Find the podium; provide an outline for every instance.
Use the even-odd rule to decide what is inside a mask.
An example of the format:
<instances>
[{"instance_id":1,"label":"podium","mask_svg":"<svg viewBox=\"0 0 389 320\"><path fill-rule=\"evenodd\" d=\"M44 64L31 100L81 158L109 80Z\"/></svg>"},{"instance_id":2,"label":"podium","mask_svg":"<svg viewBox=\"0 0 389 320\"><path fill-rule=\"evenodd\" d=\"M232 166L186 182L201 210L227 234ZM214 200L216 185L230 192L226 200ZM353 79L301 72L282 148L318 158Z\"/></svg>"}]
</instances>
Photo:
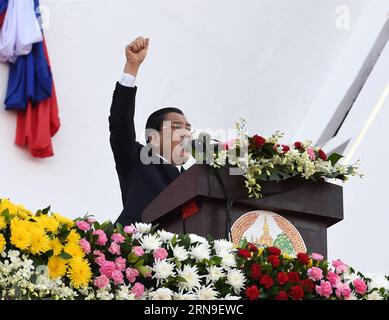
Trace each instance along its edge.
<instances>
[{"instance_id":1,"label":"podium","mask_svg":"<svg viewBox=\"0 0 389 320\"><path fill-rule=\"evenodd\" d=\"M309 251L317 252L327 256L327 228L343 219L343 191L341 186L322 181L313 181L300 178L290 178L279 182L265 181L261 182L263 198L259 199L249 198L244 183L244 176L231 175L228 168L217 169L204 165L194 165L171 183L146 207L142 214L142 222L157 224L162 228L173 233L193 233L203 236L211 235L215 239L226 238L228 229L241 215L254 210L265 210L274 212L285 218L295 226L301 235ZM197 203L198 211L184 220L182 213L184 207L193 201Z\"/></svg>"}]
</instances>

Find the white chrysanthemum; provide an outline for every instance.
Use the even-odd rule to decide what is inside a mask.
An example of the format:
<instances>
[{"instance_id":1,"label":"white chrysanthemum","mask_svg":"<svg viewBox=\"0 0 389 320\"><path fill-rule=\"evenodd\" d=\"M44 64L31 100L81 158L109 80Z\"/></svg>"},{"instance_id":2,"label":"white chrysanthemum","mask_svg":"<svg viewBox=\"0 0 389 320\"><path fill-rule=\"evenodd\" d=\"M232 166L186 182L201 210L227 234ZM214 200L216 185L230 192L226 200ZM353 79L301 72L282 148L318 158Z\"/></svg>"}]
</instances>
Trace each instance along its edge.
<instances>
[{"instance_id":1,"label":"white chrysanthemum","mask_svg":"<svg viewBox=\"0 0 389 320\"><path fill-rule=\"evenodd\" d=\"M173 252L173 256L180 262L188 259L189 255L189 253L185 248L180 246L175 246L177 247L171 247Z\"/></svg>"},{"instance_id":2,"label":"white chrysanthemum","mask_svg":"<svg viewBox=\"0 0 389 320\"><path fill-rule=\"evenodd\" d=\"M373 291L373 292L367 295L366 299L369 300L383 300L383 298L381 294L377 291Z\"/></svg>"},{"instance_id":3,"label":"white chrysanthemum","mask_svg":"<svg viewBox=\"0 0 389 320\"><path fill-rule=\"evenodd\" d=\"M222 268L220 267L215 266L211 266L207 268L208 273L206 277L206 283L214 283L220 279L220 278L225 276L225 273L224 273Z\"/></svg>"},{"instance_id":4,"label":"white chrysanthemum","mask_svg":"<svg viewBox=\"0 0 389 320\"><path fill-rule=\"evenodd\" d=\"M150 232L152 227L152 224L140 223L136 222L135 225L135 227L139 233L146 234Z\"/></svg>"},{"instance_id":5,"label":"white chrysanthemum","mask_svg":"<svg viewBox=\"0 0 389 320\"><path fill-rule=\"evenodd\" d=\"M221 264L224 269L228 269L236 267L236 259L234 254L230 253L222 256L222 259Z\"/></svg>"},{"instance_id":6,"label":"white chrysanthemum","mask_svg":"<svg viewBox=\"0 0 389 320\"><path fill-rule=\"evenodd\" d=\"M174 267L176 266L170 262L166 260L158 260L154 263L153 270L155 273L153 277L158 279L157 280L158 284L160 280L164 280L168 278L170 276L175 276Z\"/></svg>"},{"instance_id":7,"label":"white chrysanthemum","mask_svg":"<svg viewBox=\"0 0 389 320\"><path fill-rule=\"evenodd\" d=\"M174 234L170 232L168 232L164 230L158 230L158 234L159 236L162 240L162 241L166 242L171 241L174 236Z\"/></svg>"},{"instance_id":8,"label":"white chrysanthemum","mask_svg":"<svg viewBox=\"0 0 389 320\"><path fill-rule=\"evenodd\" d=\"M389 282L385 277L385 276L381 274L368 273L364 275L368 278L372 280L371 281L368 285L369 291L373 289L373 288L377 288L379 289L383 288L386 290L384 291L389 291Z\"/></svg>"},{"instance_id":9,"label":"white chrysanthemum","mask_svg":"<svg viewBox=\"0 0 389 320\"><path fill-rule=\"evenodd\" d=\"M215 250L217 255L221 255L227 253L229 253L232 249L233 251L233 243L229 241L222 239L218 240L215 240L214 243L214 248Z\"/></svg>"},{"instance_id":10,"label":"white chrysanthemum","mask_svg":"<svg viewBox=\"0 0 389 320\"><path fill-rule=\"evenodd\" d=\"M241 300L241 297L240 296L236 296L228 294L222 299L225 300Z\"/></svg>"},{"instance_id":11,"label":"white chrysanthemum","mask_svg":"<svg viewBox=\"0 0 389 320\"><path fill-rule=\"evenodd\" d=\"M112 292L111 294L108 287L106 288L97 290L96 293L96 298L100 300L112 300L114 299L114 295Z\"/></svg>"},{"instance_id":12,"label":"white chrysanthemum","mask_svg":"<svg viewBox=\"0 0 389 320\"><path fill-rule=\"evenodd\" d=\"M227 278L226 283L232 286L234 292L238 294L243 287L245 283L246 279L242 271L235 269L230 269L227 274Z\"/></svg>"},{"instance_id":13,"label":"white chrysanthemum","mask_svg":"<svg viewBox=\"0 0 389 320\"><path fill-rule=\"evenodd\" d=\"M147 235L145 235L140 241L142 248L149 251L154 250L158 248L162 245L162 241L157 235L149 234Z\"/></svg>"},{"instance_id":14,"label":"white chrysanthemum","mask_svg":"<svg viewBox=\"0 0 389 320\"><path fill-rule=\"evenodd\" d=\"M196 296L192 293L188 293L184 294L180 293L174 293L173 296L173 300L195 300Z\"/></svg>"},{"instance_id":15,"label":"white chrysanthemum","mask_svg":"<svg viewBox=\"0 0 389 320\"><path fill-rule=\"evenodd\" d=\"M330 161L323 161L322 159L318 159L315 164L315 171L320 172L322 172L326 174L331 174L333 169L332 165Z\"/></svg>"},{"instance_id":16,"label":"white chrysanthemum","mask_svg":"<svg viewBox=\"0 0 389 320\"><path fill-rule=\"evenodd\" d=\"M191 247L190 252L191 257L196 259L200 261L205 260L203 259L209 260L210 258L210 253L211 253L208 245L204 244L198 244L197 246Z\"/></svg>"},{"instance_id":17,"label":"white chrysanthemum","mask_svg":"<svg viewBox=\"0 0 389 320\"><path fill-rule=\"evenodd\" d=\"M349 283L354 281L354 280L359 278L357 274L356 273L346 272L342 274L341 277L345 283Z\"/></svg>"},{"instance_id":18,"label":"white chrysanthemum","mask_svg":"<svg viewBox=\"0 0 389 320\"><path fill-rule=\"evenodd\" d=\"M135 295L131 293L129 285L122 285L116 290L115 297L116 300L135 300Z\"/></svg>"},{"instance_id":19,"label":"white chrysanthemum","mask_svg":"<svg viewBox=\"0 0 389 320\"><path fill-rule=\"evenodd\" d=\"M199 236L195 234L189 234L189 236L191 244L196 243L208 244L207 238L206 240L204 237Z\"/></svg>"},{"instance_id":20,"label":"white chrysanthemum","mask_svg":"<svg viewBox=\"0 0 389 320\"><path fill-rule=\"evenodd\" d=\"M149 298L152 300L171 300L172 298L173 293L170 289L166 288L160 288L156 290L149 293Z\"/></svg>"},{"instance_id":21,"label":"white chrysanthemum","mask_svg":"<svg viewBox=\"0 0 389 320\"><path fill-rule=\"evenodd\" d=\"M216 300L218 296L218 292L210 285L208 286L204 286L195 291L195 293L197 297L198 300Z\"/></svg>"},{"instance_id":22,"label":"white chrysanthemum","mask_svg":"<svg viewBox=\"0 0 389 320\"><path fill-rule=\"evenodd\" d=\"M183 269L177 271L177 275L185 280L186 281L179 281L178 286L180 290L192 291L194 289L200 287L200 277L198 274L198 270L196 266L184 265Z\"/></svg>"}]
</instances>

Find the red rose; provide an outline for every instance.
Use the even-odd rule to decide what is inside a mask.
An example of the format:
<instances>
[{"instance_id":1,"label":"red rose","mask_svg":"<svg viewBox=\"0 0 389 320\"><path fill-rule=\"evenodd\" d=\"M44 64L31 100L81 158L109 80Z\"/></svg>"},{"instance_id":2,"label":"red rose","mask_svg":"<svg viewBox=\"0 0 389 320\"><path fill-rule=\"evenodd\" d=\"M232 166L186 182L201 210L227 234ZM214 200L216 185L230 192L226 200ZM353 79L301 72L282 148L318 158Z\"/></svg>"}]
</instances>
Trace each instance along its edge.
<instances>
[{"instance_id":1,"label":"red rose","mask_svg":"<svg viewBox=\"0 0 389 320\"><path fill-rule=\"evenodd\" d=\"M301 280L300 283L301 287L308 293L312 293L315 287L314 282L310 279L303 279L305 280Z\"/></svg>"},{"instance_id":2,"label":"red rose","mask_svg":"<svg viewBox=\"0 0 389 320\"><path fill-rule=\"evenodd\" d=\"M261 285L262 285L267 289L271 288L273 285L273 280L270 276L266 275L264 275L260 277L260 281L259 281Z\"/></svg>"},{"instance_id":3,"label":"red rose","mask_svg":"<svg viewBox=\"0 0 389 320\"><path fill-rule=\"evenodd\" d=\"M325 152L324 151L320 149L318 152L319 153L319 157L324 161L328 160L327 159L327 156Z\"/></svg>"},{"instance_id":4,"label":"red rose","mask_svg":"<svg viewBox=\"0 0 389 320\"><path fill-rule=\"evenodd\" d=\"M290 289L289 294L292 298L292 299L297 300L301 300L304 296L304 290L299 286L294 286Z\"/></svg>"},{"instance_id":5,"label":"red rose","mask_svg":"<svg viewBox=\"0 0 389 320\"><path fill-rule=\"evenodd\" d=\"M268 247L267 250L271 256L272 255L279 256L281 254L281 250L279 248L275 247Z\"/></svg>"},{"instance_id":6,"label":"red rose","mask_svg":"<svg viewBox=\"0 0 389 320\"><path fill-rule=\"evenodd\" d=\"M300 276L298 272L288 272L288 277L290 282L293 283L298 283L300 280Z\"/></svg>"},{"instance_id":7,"label":"red rose","mask_svg":"<svg viewBox=\"0 0 389 320\"><path fill-rule=\"evenodd\" d=\"M307 265L309 262L309 256L305 253L298 253L297 257L300 262L305 265Z\"/></svg>"},{"instance_id":8,"label":"red rose","mask_svg":"<svg viewBox=\"0 0 389 320\"><path fill-rule=\"evenodd\" d=\"M260 277L262 273L261 272L261 268L259 264L255 263L253 264L252 265L250 270L250 274L253 279L259 279L259 277Z\"/></svg>"},{"instance_id":9,"label":"red rose","mask_svg":"<svg viewBox=\"0 0 389 320\"><path fill-rule=\"evenodd\" d=\"M290 147L286 145L282 145L282 149L284 153L288 152L290 149Z\"/></svg>"},{"instance_id":10,"label":"red rose","mask_svg":"<svg viewBox=\"0 0 389 320\"><path fill-rule=\"evenodd\" d=\"M255 147L257 148L261 148L266 142L266 140L261 136L255 135L252 137Z\"/></svg>"},{"instance_id":11,"label":"red rose","mask_svg":"<svg viewBox=\"0 0 389 320\"><path fill-rule=\"evenodd\" d=\"M251 285L253 286L248 287L245 292L248 299L250 300L254 300L258 299L260 292L256 285Z\"/></svg>"},{"instance_id":12,"label":"red rose","mask_svg":"<svg viewBox=\"0 0 389 320\"><path fill-rule=\"evenodd\" d=\"M257 252L258 250L257 246L256 245L252 243L248 243L247 245L248 249L252 252Z\"/></svg>"},{"instance_id":13,"label":"red rose","mask_svg":"<svg viewBox=\"0 0 389 320\"><path fill-rule=\"evenodd\" d=\"M238 256L242 258L247 259L251 257L251 253L247 250L245 249L239 249L237 253Z\"/></svg>"},{"instance_id":14,"label":"red rose","mask_svg":"<svg viewBox=\"0 0 389 320\"><path fill-rule=\"evenodd\" d=\"M283 272L279 272L277 275L277 280L280 285L284 285L289 282L289 278L287 274L288 273Z\"/></svg>"},{"instance_id":15,"label":"red rose","mask_svg":"<svg viewBox=\"0 0 389 320\"><path fill-rule=\"evenodd\" d=\"M295 142L294 145L295 148L299 150L303 148L302 143L300 142Z\"/></svg>"},{"instance_id":16,"label":"red rose","mask_svg":"<svg viewBox=\"0 0 389 320\"><path fill-rule=\"evenodd\" d=\"M277 268L280 264L280 260L278 256L274 255L270 255L267 259L270 264L271 262L271 264L273 268Z\"/></svg>"},{"instance_id":17,"label":"red rose","mask_svg":"<svg viewBox=\"0 0 389 320\"><path fill-rule=\"evenodd\" d=\"M288 300L288 296L286 292L284 291L280 291L275 298L275 300Z\"/></svg>"}]
</instances>

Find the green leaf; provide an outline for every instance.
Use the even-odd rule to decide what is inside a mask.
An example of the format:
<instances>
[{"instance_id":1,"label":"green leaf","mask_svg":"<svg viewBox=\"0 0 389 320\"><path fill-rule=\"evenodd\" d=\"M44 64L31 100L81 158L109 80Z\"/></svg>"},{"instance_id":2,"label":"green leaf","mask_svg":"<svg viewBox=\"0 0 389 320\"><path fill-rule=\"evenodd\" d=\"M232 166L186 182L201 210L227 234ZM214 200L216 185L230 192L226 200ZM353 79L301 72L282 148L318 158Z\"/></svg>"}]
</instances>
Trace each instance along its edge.
<instances>
[{"instance_id":1,"label":"green leaf","mask_svg":"<svg viewBox=\"0 0 389 320\"><path fill-rule=\"evenodd\" d=\"M44 208L42 211L43 214L47 215L50 211L51 206L47 206L49 207Z\"/></svg>"},{"instance_id":2,"label":"green leaf","mask_svg":"<svg viewBox=\"0 0 389 320\"><path fill-rule=\"evenodd\" d=\"M132 251L128 256L127 260L131 263L136 263L139 259L138 255L137 257Z\"/></svg>"},{"instance_id":3,"label":"green leaf","mask_svg":"<svg viewBox=\"0 0 389 320\"><path fill-rule=\"evenodd\" d=\"M136 268L143 277L147 277L147 276L150 272L150 268L146 266L141 266Z\"/></svg>"},{"instance_id":4,"label":"green leaf","mask_svg":"<svg viewBox=\"0 0 389 320\"><path fill-rule=\"evenodd\" d=\"M327 161L330 161L333 166L340 160L343 156L337 153L333 153L328 157Z\"/></svg>"},{"instance_id":5,"label":"green leaf","mask_svg":"<svg viewBox=\"0 0 389 320\"><path fill-rule=\"evenodd\" d=\"M145 260L141 259L135 263L134 267L137 268L143 266L144 262L144 261Z\"/></svg>"},{"instance_id":6,"label":"green leaf","mask_svg":"<svg viewBox=\"0 0 389 320\"><path fill-rule=\"evenodd\" d=\"M68 260L72 258L72 255L69 254L65 252L63 252L58 256L66 260Z\"/></svg>"}]
</instances>

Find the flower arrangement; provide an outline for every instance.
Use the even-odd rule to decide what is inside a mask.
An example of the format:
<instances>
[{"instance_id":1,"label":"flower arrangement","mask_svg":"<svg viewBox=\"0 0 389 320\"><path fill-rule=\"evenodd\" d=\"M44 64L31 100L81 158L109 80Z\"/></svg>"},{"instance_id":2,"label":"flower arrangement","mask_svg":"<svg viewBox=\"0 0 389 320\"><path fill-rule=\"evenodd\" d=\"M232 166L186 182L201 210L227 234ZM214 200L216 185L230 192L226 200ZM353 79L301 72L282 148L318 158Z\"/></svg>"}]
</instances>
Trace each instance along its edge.
<instances>
[{"instance_id":1,"label":"flower arrangement","mask_svg":"<svg viewBox=\"0 0 389 320\"><path fill-rule=\"evenodd\" d=\"M33 213L4 199L0 199L0 299L97 299L101 300L164 299L192 300L237 299L389 299L389 279L382 276L369 279L338 260L333 262L333 269L329 268L328 263L321 255L300 253L296 258L281 253L278 248L264 248L245 242L239 248L235 248L230 241L208 239L192 234L179 235L156 229L148 224L138 223L124 227L107 222L100 224L90 216L73 220L51 212L49 208Z\"/></svg>"},{"instance_id":2,"label":"flower arrangement","mask_svg":"<svg viewBox=\"0 0 389 320\"><path fill-rule=\"evenodd\" d=\"M244 270L247 278L245 295L249 300L264 299L287 300L303 300L322 299L339 300L388 299L387 284L377 286L372 280L360 273L356 273L354 269L348 266L340 260L333 261L331 267L321 254L314 253L310 255L306 253L299 253L296 258L281 253L281 249L274 247L259 248L251 243L244 242L237 252L237 266Z\"/></svg>"},{"instance_id":3,"label":"flower arrangement","mask_svg":"<svg viewBox=\"0 0 389 320\"><path fill-rule=\"evenodd\" d=\"M278 131L271 136L267 138L257 135L249 136L245 128L246 124L243 118L236 126L238 138L222 145L215 150L210 165L216 168L225 167L238 168L245 178L245 185L251 198L261 198L261 181L279 181L294 177L310 180L337 179L346 182L349 176L362 175L358 172L359 166L358 162L351 165L343 165L339 162L343 156L334 152L329 156L319 147L313 145L312 141L307 140L303 141L297 141L291 145L283 144L279 141L284 135Z\"/></svg>"}]
</instances>

